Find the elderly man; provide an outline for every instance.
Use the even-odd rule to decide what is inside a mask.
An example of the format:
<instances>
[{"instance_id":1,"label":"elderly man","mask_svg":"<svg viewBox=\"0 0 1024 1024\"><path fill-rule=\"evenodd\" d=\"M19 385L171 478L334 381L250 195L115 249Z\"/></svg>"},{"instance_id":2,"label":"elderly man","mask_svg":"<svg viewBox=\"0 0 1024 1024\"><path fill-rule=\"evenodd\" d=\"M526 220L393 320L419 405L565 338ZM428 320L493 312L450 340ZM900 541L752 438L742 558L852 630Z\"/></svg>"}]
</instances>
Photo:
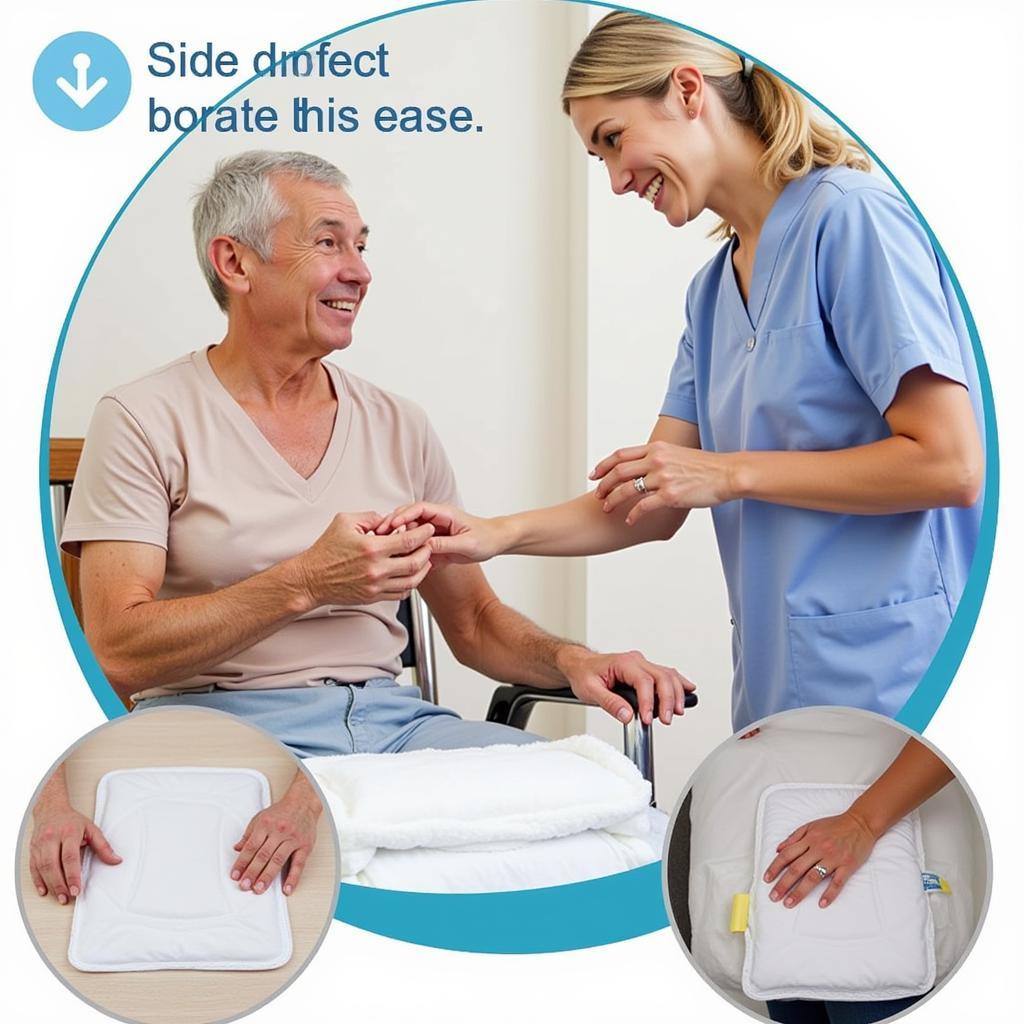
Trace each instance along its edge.
<instances>
[{"instance_id":1,"label":"elderly man","mask_svg":"<svg viewBox=\"0 0 1024 1024\"><path fill-rule=\"evenodd\" d=\"M346 349L372 277L363 256L368 232L339 169L313 155L251 151L223 162L196 200L194 220L196 251L211 291L229 321L224 339L103 396L90 427L62 539L64 550L80 555L86 637L114 690L143 707L185 703L233 712L269 730L300 755L527 743L537 738L496 724L465 721L395 682L406 637L396 617L399 599L418 588L459 661L493 678L556 688L569 684L579 697L628 722L632 710L609 689L618 680L637 688L642 717L649 722L656 692L663 722L682 712L687 682L673 670L652 664L637 654L603 655L551 636L498 600L477 565L432 565L430 524L382 536L375 532L386 512L413 501L458 503L454 476L439 441L420 408L340 369L324 357ZM309 805L301 773L293 787L296 805Z\"/></svg>"}]
</instances>

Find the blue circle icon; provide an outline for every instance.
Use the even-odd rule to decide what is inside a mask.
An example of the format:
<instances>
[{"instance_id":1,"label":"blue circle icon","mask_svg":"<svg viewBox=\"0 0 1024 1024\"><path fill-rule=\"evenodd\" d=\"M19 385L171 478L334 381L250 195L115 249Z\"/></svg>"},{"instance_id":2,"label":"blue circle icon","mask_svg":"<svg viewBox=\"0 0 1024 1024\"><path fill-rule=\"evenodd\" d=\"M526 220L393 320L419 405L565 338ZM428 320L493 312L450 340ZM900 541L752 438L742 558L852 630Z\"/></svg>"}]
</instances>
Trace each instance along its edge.
<instances>
[{"instance_id":1,"label":"blue circle icon","mask_svg":"<svg viewBox=\"0 0 1024 1024\"><path fill-rule=\"evenodd\" d=\"M49 119L68 130L89 131L104 126L116 117L124 107L131 89L131 74L127 60L118 47L104 36L89 32L72 32L57 38L46 47L37 60L33 74L33 90L39 106Z\"/></svg>"}]
</instances>

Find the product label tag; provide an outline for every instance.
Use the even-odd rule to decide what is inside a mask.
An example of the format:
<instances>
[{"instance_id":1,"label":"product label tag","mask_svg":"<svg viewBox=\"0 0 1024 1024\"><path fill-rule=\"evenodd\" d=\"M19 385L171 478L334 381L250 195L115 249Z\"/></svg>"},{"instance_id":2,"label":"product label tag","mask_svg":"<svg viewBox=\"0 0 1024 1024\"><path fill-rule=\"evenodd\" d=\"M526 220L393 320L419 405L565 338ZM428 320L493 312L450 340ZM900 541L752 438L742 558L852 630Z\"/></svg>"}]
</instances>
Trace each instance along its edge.
<instances>
[{"instance_id":1,"label":"product label tag","mask_svg":"<svg viewBox=\"0 0 1024 1024\"><path fill-rule=\"evenodd\" d=\"M948 882L936 873L932 872L922 872L922 878L923 888L926 893L934 892L951 893L951 888Z\"/></svg>"}]
</instances>

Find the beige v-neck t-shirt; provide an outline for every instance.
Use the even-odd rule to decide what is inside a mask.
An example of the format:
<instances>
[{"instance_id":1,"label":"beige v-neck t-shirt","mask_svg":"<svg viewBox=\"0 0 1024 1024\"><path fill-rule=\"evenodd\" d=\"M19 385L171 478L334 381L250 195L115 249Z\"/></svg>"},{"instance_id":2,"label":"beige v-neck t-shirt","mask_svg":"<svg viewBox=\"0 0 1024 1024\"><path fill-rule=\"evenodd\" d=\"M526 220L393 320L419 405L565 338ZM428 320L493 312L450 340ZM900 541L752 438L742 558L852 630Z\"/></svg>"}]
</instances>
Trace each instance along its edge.
<instances>
[{"instance_id":1,"label":"beige v-neck t-shirt","mask_svg":"<svg viewBox=\"0 0 1024 1024\"><path fill-rule=\"evenodd\" d=\"M320 465L307 480L297 473L269 442L217 378L204 351L198 351L104 395L93 416L76 476L61 542L63 550L77 556L84 541L129 541L158 545L166 550L166 572L159 599L188 597L221 589L297 554L314 544L336 513L374 511L384 514L403 504L420 500L459 504L453 469L423 411L414 403L388 393L325 362L339 402L333 432ZM348 682L398 674L407 634L397 620L397 602L382 602L363 606L317 608L205 673L178 683L140 690L136 697L151 697L214 685L235 689L260 689L317 685L326 677Z\"/></svg>"}]
</instances>

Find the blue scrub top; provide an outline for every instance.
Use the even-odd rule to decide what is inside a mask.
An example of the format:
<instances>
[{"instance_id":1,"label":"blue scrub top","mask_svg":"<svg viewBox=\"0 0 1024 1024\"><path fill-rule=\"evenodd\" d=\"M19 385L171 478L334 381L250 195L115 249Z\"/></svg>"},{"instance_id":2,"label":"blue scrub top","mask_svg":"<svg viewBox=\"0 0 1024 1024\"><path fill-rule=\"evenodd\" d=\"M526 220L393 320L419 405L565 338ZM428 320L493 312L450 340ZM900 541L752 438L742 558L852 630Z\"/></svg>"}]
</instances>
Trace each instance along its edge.
<instances>
[{"instance_id":1,"label":"blue scrub top","mask_svg":"<svg viewBox=\"0 0 1024 1024\"><path fill-rule=\"evenodd\" d=\"M733 243L726 244L694 279L687 293L687 326L680 343L661 414L696 423L704 450L834 450L870 443L891 436L884 415L904 374L921 365L968 387L981 431L980 391L967 328L952 287L922 227L902 198L878 178L846 168L823 168L788 183L767 216L757 248L748 302L742 301L731 259ZM947 508L892 515L852 515L806 510L754 500L732 500L712 510L733 619L733 723L738 730L769 714L797 706L843 704L895 716L911 694L944 637L964 586L976 545L982 499L971 508Z\"/></svg>"}]
</instances>

